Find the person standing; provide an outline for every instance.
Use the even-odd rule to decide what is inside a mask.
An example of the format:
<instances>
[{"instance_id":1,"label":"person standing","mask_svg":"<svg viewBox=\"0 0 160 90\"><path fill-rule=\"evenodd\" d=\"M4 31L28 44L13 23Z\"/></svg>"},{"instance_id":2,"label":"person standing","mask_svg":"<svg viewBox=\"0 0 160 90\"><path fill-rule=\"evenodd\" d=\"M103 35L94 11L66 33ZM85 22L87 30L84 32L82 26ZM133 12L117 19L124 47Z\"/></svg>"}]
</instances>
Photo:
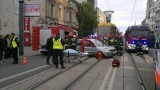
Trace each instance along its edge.
<instances>
[{"instance_id":1,"label":"person standing","mask_svg":"<svg viewBox=\"0 0 160 90\"><path fill-rule=\"evenodd\" d=\"M18 64L18 50L19 44L18 37L13 33L11 33L11 38L12 36L11 43L11 48L12 54L14 61L11 63L15 64Z\"/></svg>"},{"instance_id":2,"label":"person standing","mask_svg":"<svg viewBox=\"0 0 160 90\"><path fill-rule=\"evenodd\" d=\"M72 49L76 50L77 39L76 35L73 35L72 42L71 47L72 45Z\"/></svg>"},{"instance_id":3,"label":"person standing","mask_svg":"<svg viewBox=\"0 0 160 90\"><path fill-rule=\"evenodd\" d=\"M54 62L56 66L57 69L58 67L58 57L60 60L61 67L62 69L65 68L67 67L64 67L63 56L63 52L65 43L63 39L61 38L59 33L57 33L55 38L53 40L53 52Z\"/></svg>"},{"instance_id":4,"label":"person standing","mask_svg":"<svg viewBox=\"0 0 160 90\"><path fill-rule=\"evenodd\" d=\"M51 55L52 57L52 63L54 63L53 58L53 39L55 36L53 33L49 39L48 37L46 44L46 48L48 52L46 63L48 65L50 65L50 62L49 62Z\"/></svg>"},{"instance_id":5,"label":"person standing","mask_svg":"<svg viewBox=\"0 0 160 90\"><path fill-rule=\"evenodd\" d=\"M0 35L0 63L4 62L3 61L3 51L4 47L3 49L4 45L3 35Z\"/></svg>"},{"instance_id":6,"label":"person standing","mask_svg":"<svg viewBox=\"0 0 160 90\"><path fill-rule=\"evenodd\" d=\"M4 58L8 58L11 57L10 42L10 35L8 33L4 38L4 46L5 44L4 53Z\"/></svg>"},{"instance_id":7,"label":"person standing","mask_svg":"<svg viewBox=\"0 0 160 90\"><path fill-rule=\"evenodd\" d=\"M71 48L72 40L71 41L72 37L70 36L68 36L65 40L65 49L71 49L72 47Z\"/></svg>"}]
</instances>

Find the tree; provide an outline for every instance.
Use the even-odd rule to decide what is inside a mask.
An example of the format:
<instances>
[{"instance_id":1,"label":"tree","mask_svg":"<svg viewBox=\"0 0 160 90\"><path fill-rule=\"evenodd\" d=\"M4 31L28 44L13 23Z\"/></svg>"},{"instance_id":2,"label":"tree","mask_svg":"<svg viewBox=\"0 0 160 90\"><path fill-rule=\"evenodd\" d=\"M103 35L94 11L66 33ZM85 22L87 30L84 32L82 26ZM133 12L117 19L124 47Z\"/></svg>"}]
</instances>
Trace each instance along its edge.
<instances>
[{"instance_id":1,"label":"tree","mask_svg":"<svg viewBox=\"0 0 160 90\"><path fill-rule=\"evenodd\" d=\"M91 4L87 2L83 2L82 5L81 9L80 9L78 14L77 15L78 20L79 24L79 30L78 28L79 35L83 37L84 36L86 36L90 34L91 34L95 33L93 32L93 28L97 26L98 23L96 13L93 8Z\"/></svg>"}]
</instances>

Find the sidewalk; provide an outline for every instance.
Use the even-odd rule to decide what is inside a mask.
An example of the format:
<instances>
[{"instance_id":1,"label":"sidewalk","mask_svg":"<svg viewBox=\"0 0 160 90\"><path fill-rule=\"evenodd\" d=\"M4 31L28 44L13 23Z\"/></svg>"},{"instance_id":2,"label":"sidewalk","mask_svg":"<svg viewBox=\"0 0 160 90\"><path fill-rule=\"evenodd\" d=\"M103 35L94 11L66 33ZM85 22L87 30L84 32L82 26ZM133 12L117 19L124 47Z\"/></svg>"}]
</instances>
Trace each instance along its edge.
<instances>
[{"instance_id":1,"label":"sidewalk","mask_svg":"<svg viewBox=\"0 0 160 90\"><path fill-rule=\"evenodd\" d=\"M38 51L33 51L31 46L27 47L24 47L24 55L22 56L18 56L20 57L18 58L23 60L23 56L29 57L37 55L38 55L42 54ZM8 60L6 61L10 60L13 60L12 57L10 58L4 59L4 61ZM19 52L18 51L18 53L19 53Z\"/></svg>"},{"instance_id":2,"label":"sidewalk","mask_svg":"<svg viewBox=\"0 0 160 90\"><path fill-rule=\"evenodd\" d=\"M33 51L31 46L29 47L24 47L24 55L27 57L31 57L32 56L42 54L38 51Z\"/></svg>"}]
</instances>

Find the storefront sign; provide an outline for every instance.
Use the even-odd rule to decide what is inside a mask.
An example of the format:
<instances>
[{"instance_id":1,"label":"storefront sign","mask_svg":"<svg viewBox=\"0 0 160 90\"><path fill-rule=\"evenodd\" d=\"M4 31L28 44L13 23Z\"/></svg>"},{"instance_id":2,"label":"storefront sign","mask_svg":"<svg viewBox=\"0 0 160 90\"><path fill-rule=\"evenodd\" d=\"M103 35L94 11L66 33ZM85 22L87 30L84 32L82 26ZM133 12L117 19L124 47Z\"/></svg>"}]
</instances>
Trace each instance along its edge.
<instances>
[{"instance_id":1,"label":"storefront sign","mask_svg":"<svg viewBox=\"0 0 160 90\"><path fill-rule=\"evenodd\" d=\"M25 7L25 16L40 16L40 5L38 4L26 4Z\"/></svg>"}]
</instances>

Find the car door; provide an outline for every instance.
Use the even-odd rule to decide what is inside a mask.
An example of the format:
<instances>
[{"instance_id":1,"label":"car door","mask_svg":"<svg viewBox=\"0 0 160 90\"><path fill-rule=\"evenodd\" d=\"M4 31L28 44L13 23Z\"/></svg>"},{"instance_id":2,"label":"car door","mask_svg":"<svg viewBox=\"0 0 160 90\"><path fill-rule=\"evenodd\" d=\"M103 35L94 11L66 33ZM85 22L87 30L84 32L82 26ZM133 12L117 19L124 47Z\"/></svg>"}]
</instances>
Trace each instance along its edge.
<instances>
[{"instance_id":1,"label":"car door","mask_svg":"<svg viewBox=\"0 0 160 90\"><path fill-rule=\"evenodd\" d=\"M89 55L95 55L96 49L95 45L90 41L85 41L84 44L84 51L89 53Z\"/></svg>"}]
</instances>

